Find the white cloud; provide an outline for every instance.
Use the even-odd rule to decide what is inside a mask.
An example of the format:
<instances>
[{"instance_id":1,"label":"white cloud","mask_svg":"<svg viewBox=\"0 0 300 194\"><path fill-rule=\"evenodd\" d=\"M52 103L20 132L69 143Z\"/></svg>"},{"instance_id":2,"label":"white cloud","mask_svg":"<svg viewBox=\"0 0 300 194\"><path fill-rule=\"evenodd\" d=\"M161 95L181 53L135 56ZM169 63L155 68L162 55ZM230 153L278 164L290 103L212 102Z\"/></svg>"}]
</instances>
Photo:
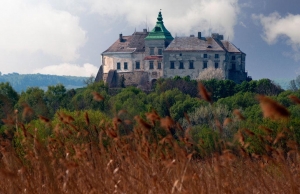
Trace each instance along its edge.
<instances>
[{"instance_id":1,"label":"white cloud","mask_svg":"<svg viewBox=\"0 0 300 194\"><path fill-rule=\"evenodd\" d=\"M285 17L282 17L279 13L275 12L267 16L265 16L261 14L259 15L252 15L253 19L260 21L261 24L263 28L263 39L269 44L274 44L281 38L285 39L287 45L290 45L293 50L293 54L287 53L284 54L286 55L292 55L295 60L299 60L300 58L300 35L299 31L300 21L300 17L299 13L298 15L289 14Z\"/></svg>"},{"instance_id":2,"label":"white cloud","mask_svg":"<svg viewBox=\"0 0 300 194\"><path fill-rule=\"evenodd\" d=\"M82 66L81 66L74 64L63 63L63 64L49 66L35 70L34 71L33 73L37 73L55 75L61 75L76 76L80 76L87 77L92 76L90 75L96 76L95 74L97 73L99 68L91 64L87 63L86 63Z\"/></svg>"},{"instance_id":3,"label":"white cloud","mask_svg":"<svg viewBox=\"0 0 300 194\"><path fill-rule=\"evenodd\" d=\"M233 38L234 34L234 26L236 25L237 15L239 12L238 0L184 0L186 1L178 0L168 1L154 0L150 1L146 0L142 0L138 1L134 0L119 1L103 0L88 0L91 11L105 17L107 22L113 22L124 18L128 23L134 27L140 25L145 25L147 16L148 23L151 28L154 27L159 9L161 8L165 24L168 30L175 36L175 34L183 34L187 35L201 31L206 35L210 35L211 32L218 32L224 34L225 37Z\"/></svg>"},{"instance_id":4,"label":"white cloud","mask_svg":"<svg viewBox=\"0 0 300 194\"><path fill-rule=\"evenodd\" d=\"M0 51L3 51L13 53L26 53L29 55L38 52L51 56L58 57L65 61L72 61L79 57L78 49L84 45L86 41L86 33L79 25L79 18L72 15L68 12L54 9L47 3L43 1L39 2L33 2L29 0L2 0L0 10Z\"/></svg>"}]
</instances>

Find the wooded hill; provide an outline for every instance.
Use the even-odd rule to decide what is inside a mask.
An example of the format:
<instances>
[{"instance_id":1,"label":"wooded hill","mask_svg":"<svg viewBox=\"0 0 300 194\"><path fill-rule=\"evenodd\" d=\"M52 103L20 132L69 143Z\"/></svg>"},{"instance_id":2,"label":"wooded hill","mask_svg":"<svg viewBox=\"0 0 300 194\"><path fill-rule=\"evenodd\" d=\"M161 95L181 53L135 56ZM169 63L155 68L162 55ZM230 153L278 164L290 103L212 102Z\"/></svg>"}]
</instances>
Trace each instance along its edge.
<instances>
[{"instance_id":1,"label":"wooded hill","mask_svg":"<svg viewBox=\"0 0 300 194\"><path fill-rule=\"evenodd\" d=\"M9 82L14 89L19 93L22 91L24 91L29 87L38 87L45 90L49 85L63 84L67 89L83 87L85 85L84 82L87 78L87 77L65 76L50 75L38 74L20 74L16 73L4 74L2 76L0 71L0 83L3 82Z\"/></svg>"}]
</instances>

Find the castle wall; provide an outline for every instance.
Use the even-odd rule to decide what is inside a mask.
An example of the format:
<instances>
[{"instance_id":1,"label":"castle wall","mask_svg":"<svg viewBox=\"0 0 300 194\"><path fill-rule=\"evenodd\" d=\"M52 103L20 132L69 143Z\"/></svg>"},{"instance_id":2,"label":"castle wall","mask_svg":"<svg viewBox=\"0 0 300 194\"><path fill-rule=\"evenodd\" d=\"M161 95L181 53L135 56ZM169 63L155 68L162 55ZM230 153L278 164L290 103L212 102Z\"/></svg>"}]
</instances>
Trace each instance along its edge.
<instances>
[{"instance_id":1,"label":"castle wall","mask_svg":"<svg viewBox=\"0 0 300 194\"><path fill-rule=\"evenodd\" d=\"M138 86L145 72L143 71L136 71L134 72L118 72L117 74L117 78L116 82L119 83L120 83L120 80L123 75L125 79L124 81L124 85L127 86ZM104 73L103 76L104 80L106 80L108 75L108 73ZM120 85L117 86L120 87Z\"/></svg>"},{"instance_id":2,"label":"castle wall","mask_svg":"<svg viewBox=\"0 0 300 194\"><path fill-rule=\"evenodd\" d=\"M113 54L108 54L102 55L103 71L103 80L106 81L108 73L111 70L117 70L117 74L123 75L124 73L125 78L129 84L127 85L137 85L138 83L138 78L136 78L140 73L137 72L144 72L145 67L144 60L143 61L145 54L143 53L137 53L131 54L133 53L111 53ZM136 70L136 62L140 62L140 68ZM120 69L117 69L117 64L120 63ZM127 69L124 68L125 63L127 63ZM136 72L138 73L133 73Z\"/></svg>"},{"instance_id":3,"label":"castle wall","mask_svg":"<svg viewBox=\"0 0 300 194\"><path fill-rule=\"evenodd\" d=\"M226 65L226 57L225 52L186 52L182 51L184 52L165 52L164 55L164 63L163 76L167 78L168 77L180 76L181 77L190 76L191 79L197 79L199 75L199 73L203 71L205 69L204 67L204 63L208 64L207 65L207 68L211 67L215 67L215 63L218 63L218 68L220 68L224 70L225 73ZM170 66L171 62L174 62L175 68L171 70ZM180 62L183 62L184 66L183 70L179 68L180 64ZM190 62L193 62L193 69L190 69ZM215 54L219 54L219 58L215 58ZM204 58L204 54L207 54L207 58Z\"/></svg>"},{"instance_id":4,"label":"castle wall","mask_svg":"<svg viewBox=\"0 0 300 194\"><path fill-rule=\"evenodd\" d=\"M237 83L240 83L246 80L247 78L247 74L245 71L245 59L246 55L243 53L227 53L226 58L226 70L226 74L225 78L228 79L232 80Z\"/></svg>"}]
</instances>

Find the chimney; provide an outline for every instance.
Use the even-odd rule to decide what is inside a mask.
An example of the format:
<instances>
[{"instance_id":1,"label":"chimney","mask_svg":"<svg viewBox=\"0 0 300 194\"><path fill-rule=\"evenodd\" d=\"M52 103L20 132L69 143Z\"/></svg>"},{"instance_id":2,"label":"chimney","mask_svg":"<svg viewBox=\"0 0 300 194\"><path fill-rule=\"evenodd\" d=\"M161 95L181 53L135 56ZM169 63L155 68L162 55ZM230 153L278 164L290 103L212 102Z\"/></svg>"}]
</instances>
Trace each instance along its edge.
<instances>
[{"instance_id":1,"label":"chimney","mask_svg":"<svg viewBox=\"0 0 300 194\"><path fill-rule=\"evenodd\" d=\"M201 39L201 32L198 32L198 39Z\"/></svg>"},{"instance_id":2,"label":"chimney","mask_svg":"<svg viewBox=\"0 0 300 194\"><path fill-rule=\"evenodd\" d=\"M122 34L123 33L119 34L119 41L122 42L123 40Z\"/></svg>"},{"instance_id":3,"label":"chimney","mask_svg":"<svg viewBox=\"0 0 300 194\"><path fill-rule=\"evenodd\" d=\"M147 29L143 29L143 32L147 32Z\"/></svg>"}]
</instances>

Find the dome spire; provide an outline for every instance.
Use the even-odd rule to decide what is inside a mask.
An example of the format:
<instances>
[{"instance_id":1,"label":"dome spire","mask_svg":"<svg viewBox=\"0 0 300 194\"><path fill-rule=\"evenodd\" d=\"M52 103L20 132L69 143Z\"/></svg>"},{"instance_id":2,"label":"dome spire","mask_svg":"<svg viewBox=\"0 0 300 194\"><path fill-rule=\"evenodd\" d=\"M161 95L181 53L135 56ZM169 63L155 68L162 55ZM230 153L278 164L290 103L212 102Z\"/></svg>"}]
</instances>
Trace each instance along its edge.
<instances>
[{"instance_id":1,"label":"dome spire","mask_svg":"<svg viewBox=\"0 0 300 194\"><path fill-rule=\"evenodd\" d=\"M157 23L160 22L164 21L163 20L161 12L161 8L160 10L157 18Z\"/></svg>"},{"instance_id":2,"label":"dome spire","mask_svg":"<svg viewBox=\"0 0 300 194\"><path fill-rule=\"evenodd\" d=\"M144 39L147 40L154 39L158 39L173 40L173 38L170 32L165 28L161 11L161 8L158 14L157 21L155 26L151 32L149 32L149 35Z\"/></svg>"}]
</instances>

